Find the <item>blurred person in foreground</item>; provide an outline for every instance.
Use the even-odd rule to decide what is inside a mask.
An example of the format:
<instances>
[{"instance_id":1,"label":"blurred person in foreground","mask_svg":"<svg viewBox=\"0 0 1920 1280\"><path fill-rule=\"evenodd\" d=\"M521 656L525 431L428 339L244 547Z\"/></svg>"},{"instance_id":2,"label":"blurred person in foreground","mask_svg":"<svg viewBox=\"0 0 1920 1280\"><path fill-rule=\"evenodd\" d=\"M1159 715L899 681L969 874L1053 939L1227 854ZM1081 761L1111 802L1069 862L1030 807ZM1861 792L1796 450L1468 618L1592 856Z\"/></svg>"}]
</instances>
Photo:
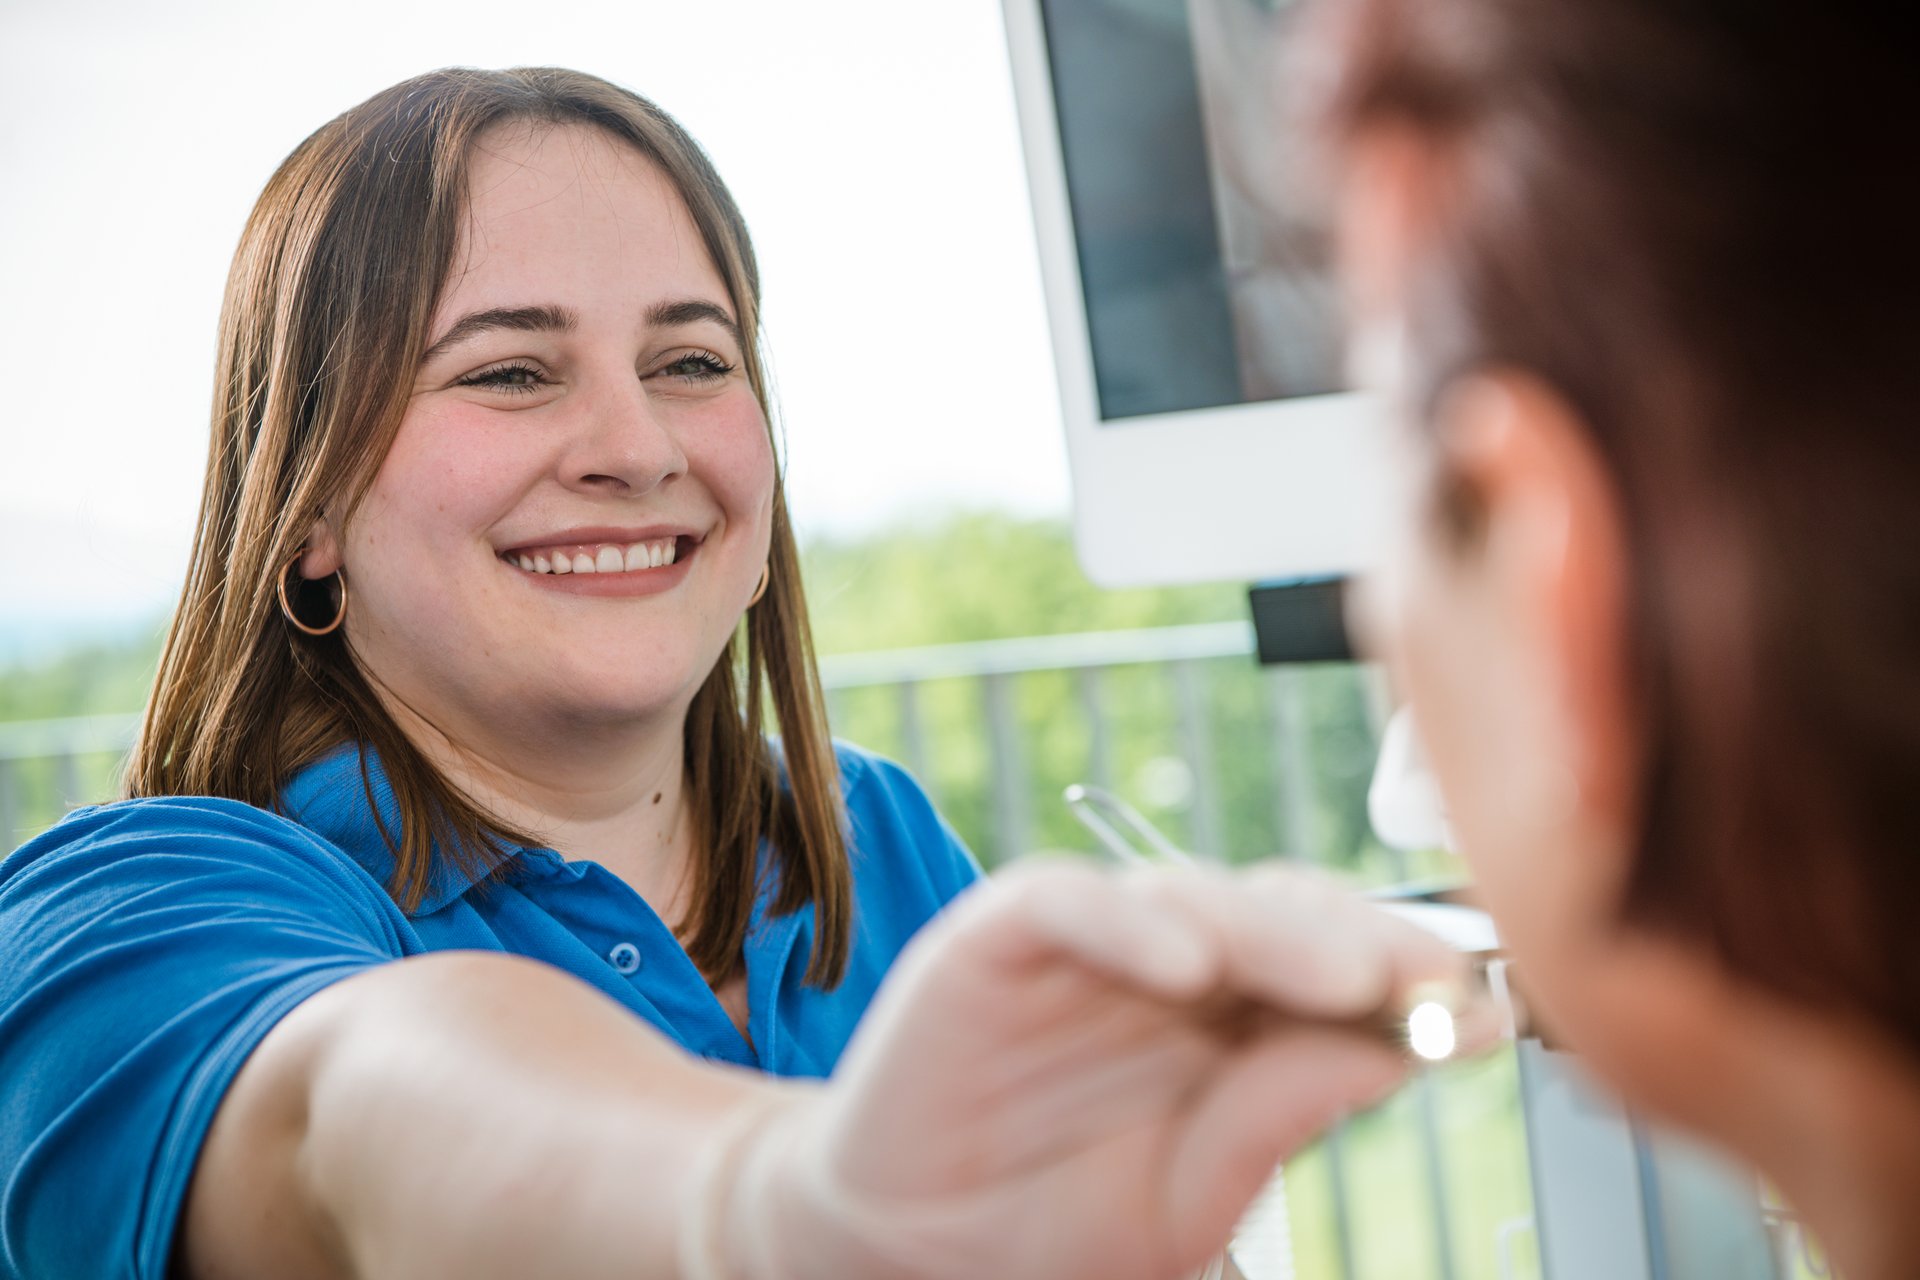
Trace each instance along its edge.
<instances>
[{"instance_id":1,"label":"blurred person in foreground","mask_svg":"<svg viewBox=\"0 0 1920 1280\"><path fill-rule=\"evenodd\" d=\"M1713 1139L1773 1179L1850 1280L1920 1276L1920 466L1920 184L1913 167L1920 75L1910 21L1896 6L1709 0L1352 0L1327 7L1318 36L1333 72L1317 94L1333 144L1357 365L1398 416L1406 497L1389 564L1355 613L1414 710L1459 844L1547 1022L1635 1107Z\"/></svg>"},{"instance_id":2,"label":"blurred person in foreground","mask_svg":"<svg viewBox=\"0 0 1920 1280\"><path fill-rule=\"evenodd\" d=\"M192 563L121 802L80 811L0 864L0 1275L34 1277L1061 1277L1171 1277L1211 1253L1277 1161L1336 1114L1389 1090L1405 1069L1399 1054L1347 1026L1460 969L1441 945L1314 879L1281 870L1110 874L1068 864L1021 869L974 889L975 865L901 770L827 738L759 368L755 261L736 207L696 144L651 104L592 76L539 70L433 73L387 90L316 131L267 183L233 262L222 322L208 478ZM909 286L848 337L847 395L865 361L914 359Z\"/></svg>"}]
</instances>

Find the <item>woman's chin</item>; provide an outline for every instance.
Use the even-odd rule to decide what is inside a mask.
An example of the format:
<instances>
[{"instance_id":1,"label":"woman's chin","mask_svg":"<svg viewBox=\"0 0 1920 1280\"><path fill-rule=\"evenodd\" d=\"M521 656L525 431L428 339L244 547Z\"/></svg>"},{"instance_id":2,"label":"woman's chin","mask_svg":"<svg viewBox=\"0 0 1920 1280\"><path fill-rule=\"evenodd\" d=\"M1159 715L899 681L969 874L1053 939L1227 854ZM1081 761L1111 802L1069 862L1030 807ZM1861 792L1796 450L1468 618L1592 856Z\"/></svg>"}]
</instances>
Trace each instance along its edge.
<instances>
[{"instance_id":1,"label":"woman's chin","mask_svg":"<svg viewBox=\"0 0 1920 1280\"><path fill-rule=\"evenodd\" d=\"M624 728L639 730L670 719L677 730L680 720L706 673L668 675L657 671L648 679L591 679L558 691L545 709L550 716L586 727L613 730Z\"/></svg>"}]
</instances>

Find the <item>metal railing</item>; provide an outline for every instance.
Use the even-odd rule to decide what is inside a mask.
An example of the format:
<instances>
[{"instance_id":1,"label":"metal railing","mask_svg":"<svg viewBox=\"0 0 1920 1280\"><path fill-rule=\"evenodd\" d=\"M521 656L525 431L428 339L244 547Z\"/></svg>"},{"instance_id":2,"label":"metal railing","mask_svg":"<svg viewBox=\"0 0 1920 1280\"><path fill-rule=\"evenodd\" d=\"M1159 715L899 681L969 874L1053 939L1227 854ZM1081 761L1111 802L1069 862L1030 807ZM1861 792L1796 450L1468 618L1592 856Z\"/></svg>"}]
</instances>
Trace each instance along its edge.
<instances>
[{"instance_id":1,"label":"metal railing","mask_svg":"<svg viewBox=\"0 0 1920 1280\"><path fill-rule=\"evenodd\" d=\"M941 680L974 682L993 772L989 808L995 819L978 844L991 863L1032 848L1034 824L1024 745L1015 711L1016 685L1037 673L1070 674L1090 747L1084 780L1112 789L1116 779L1107 679L1117 667L1162 667L1171 675L1176 715L1167 749L1186 763L1194 783L1190 827L1195 850L1217 857L1226 851L1227 820L1219 792L1215 740L1204 696L1205 666L1227 659L1244 668L1254 650L1250 625L1231 622L1127 631L1047 636L825 657L819 664L837 731L852 717L844 709L850 691L886 689L896 704L902 760L938 799L942 781L922 704L925 688ZM75 806L108 798L118 762L132 745L137 713L0 723L0 841L13 848ZM1300 707L1292 673L1281 670L1267 675L1273 787L1273 825L1283 834L1275 848L1311 858L1322 844L1308 796L1312 728Z\"/></svg>"},{"instance_id":2,"label":"metal railing","mask_svg":"<svg viewBox=\"0 0 1920 1280\"><path fill-rule=\"evenodd\" d=\"M1230 622L1179 627L1033 637L829 657L820 663L836 725L845 721L845 690L887 687L897 701L905 763L936 795L941 786L920 704L923 686L938 680L976 681L993 770L991 860L998 862L1033 848L1033 822L1023 746L1014 711L1015 682L1041 672L1071 673L1090 748L1085 780L1110 789L1116 782L1105 685L1105 673L1118 667L1161 665L1172 671L1177 709L1178 749L1194 779L1193 846L1214 857L1224 852L1222 815L1198 664L1225 658L1245 663L1255 649L1250 624ZM1291 739L1280 754L1293 771L1302 767L1304 742ZM1292 849L1311 849L1312 829L1301 825Z\"/></svg>"},{"instance_id":3,"label":"metal railing","mask_svg":"<svg viewBox=\"0 0 1920 1280\"><path fill-rule=\"evenodd\" d=\"M856 692L882 693L892 704L892 739L898 755L940 803L952 784L938 756L925 704L929 691L943 685L971 686L972 717L948 719L947 734L983 739L990 762L989 827L969 834L987 862L996 863L1046 842L1036 823L1035 803L1056 804L1060 786L1036 789L1036 776L1061 784L1080 780L1123 792L1111 686L1124 671L1161 677L1170 713L1158 724L1131 730L1130 741L1162 759L1181 761L1193 785L1179 817L1191 848L1214 858L1280 853L1314 860L1325 855L1329 841L1316 804L1315 729L1304 695L1306 683L1324 676L1285 668L1262 671L1253 664L1254 638L1249 623L1226 623L1048 636L826 657L820 664L835 728L858 741L888 736L870 707L864 718L850 705ZM1023 726L1019 700L1023 689L1044 675L1071 682L1071 706L1056 707L1079 721L1084 748L1081 768L1070 778L1051 760L1036 757ZM1348 809L1358 805L1382 719L1379 688L1355 669L1346 669L1365 711L1361 767L1340 780L1350 791ZM1259 821L1249 824L1245 796L1232 803L1223 795L1221 757L1225 753L1259 779ZM1245 704L1241 724L1229 731L1216 722L1222 677L1234 684L1229 696ZM1391 879L1404 868L1391 852L1375 850L1391 864L1380 873ZM1260 833L1251 846L1241 837L1251 824Z\"/></svg>"},{"instance_id":4,"label":"metal railing","mask_svg":"<svg viewBox=\"0 0 1920 1280\"><path fill-rule=\"evenodd\" d=\"M1239 857L1276 851L1315 861L1341 860L1325 815L1364 802L1365 771L1322 768L1326 727L1314 718L1329 676L1348 682L1348 701L1362 710L1348 716L1349 754L1370 763L1382 710L1378 687L1356 669L1257 668L1251 626L1237 622L1117 632L1048 636L826 657L820 667L836 732L898 755L945 811L971 799L972 825L956 822L989 866L1060 838L1059 787L1080 780L1126 792L1128 761L1179 762L1191 784L1186 794L1159 806L1174 811L1189 847L1208 857ZM137 727L137 715L0 723L0 835L11 848L76 804L104 799ZM1417 1085L1414 1122L1436 1280L1454 1280L1456 1272L1437 1096L1429 1080ZM1337 1128L1323 1147L1338 1275L1346 1280L1357 1275L1348 1134ZM1074 759L1060 760L1036 742L1040 730L1059 730L1061 719L1078 721ZM973 776L951 764L955 742L973 742L986 761ZM1375 847L1371 880L1405 879L1406 866ZM1230 764L1254 784L1233 791L1224 779ZM1052 681L1045 707L1033 704L1044 681Z\"/></svg>"}]
</instances>

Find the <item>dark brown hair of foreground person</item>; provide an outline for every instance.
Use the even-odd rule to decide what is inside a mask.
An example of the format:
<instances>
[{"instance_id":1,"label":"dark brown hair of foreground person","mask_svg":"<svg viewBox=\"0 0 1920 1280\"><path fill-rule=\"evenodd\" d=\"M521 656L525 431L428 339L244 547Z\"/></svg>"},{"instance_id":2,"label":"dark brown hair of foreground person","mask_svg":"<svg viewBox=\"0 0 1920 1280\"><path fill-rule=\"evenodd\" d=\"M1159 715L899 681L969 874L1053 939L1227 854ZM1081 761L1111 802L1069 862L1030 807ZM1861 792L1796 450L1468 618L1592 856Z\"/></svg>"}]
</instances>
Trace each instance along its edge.
<instances>
[{"instance_id":1,"label":"dark brown hair of foreground person","mask_svg":"<svg viewBox=\"0 0 1920 1280\"><path fill-rule=\"evenodd\" d=\"M757 341L759 280L748 233L732 198L696 143L653 104L595 77L559 69L433 72L388 89L315 131L281 166L261 193L233 261L222 314L210 457L190 567L128 773L128 795L221 795L270 809L291 774L338 744L358 740L376 749L399 804L392 896L406 909L422 901L435 848L460 864L499 870L503 840L539 846L537 836L507 829L453 788L393 722L340 630L320 639L298 634L279 614L274 583L322 511L351 514L393 442L461 234L470 148L484 130L506 121L593 124L641 151L678 189L728 290L743 339L745 368L764 409L768 401ZM768 588L697 694L688 715L685 766L701 850L689 913L691 958L716 983L736 973L755 896L757 844L768 838L782 868L776 913L816 907L809 981L830 986L843 975L850 942L851 887L836 770L812 650L796 548L780 483L775 484ZM783 791L761 718L769 700L777 717L789 787Z\"/></svg>"},{"instance_id":2,"label":"dark brown hair of foreground person","mask_svg":"<svg viewBox=\"0 0 1920 1280\"><path fill-rule=\"evenodd\" d=\"M1323 10L1317 51L1338 66L1319 102L1337 152L1382 127L1409 133L1438 174L1438 214L1408 296L1418 394L1429 408L1451 380L1477 367L1506 366L1541 376L1583 417L1616 484L1629 540L1632 671L1644 749L1642 836L1622 909L1626 920L1709 946L1732 968L1780 992L1871 1023L1920 1058L1920 531L1920 186L1915 175L1920 73L1900 5L1762 0L1361 0ZM1454 524L1470 532L1472 511L1453 510Z\"/></svg>"}]
</instances>

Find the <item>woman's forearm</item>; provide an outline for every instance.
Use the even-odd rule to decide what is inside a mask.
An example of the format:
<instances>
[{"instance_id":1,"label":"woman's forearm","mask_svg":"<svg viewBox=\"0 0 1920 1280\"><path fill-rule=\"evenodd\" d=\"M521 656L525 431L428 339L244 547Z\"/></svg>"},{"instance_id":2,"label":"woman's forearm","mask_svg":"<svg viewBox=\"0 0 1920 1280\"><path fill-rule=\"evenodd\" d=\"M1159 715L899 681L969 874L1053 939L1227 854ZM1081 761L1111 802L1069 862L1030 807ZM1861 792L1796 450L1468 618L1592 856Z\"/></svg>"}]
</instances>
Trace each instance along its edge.
<instances>
[{"instance_id":1,"label":"woman's forearm","mask_svg":"<svg viewBox=\"0 0 1920 1280\"><path fill-rule=\"evenodd\" d=\"M445 953L386 966L324 992L290 1015L235 1084L236 1126L217 1123L202 1175L222 1185L195 1186L186 1251L195 1276L221 1276L238 1263L267 1261L247 1235L248 1199L291 1195L311 1231L311 1274L368 1277L672 1277L688 1170L725 1115L764 1094L809 1089L697 1062L593 991L537 962L480 953ZM284 1217L286 1207L269 1203L261 1211Z\"/></svg>"}]
</instances>

